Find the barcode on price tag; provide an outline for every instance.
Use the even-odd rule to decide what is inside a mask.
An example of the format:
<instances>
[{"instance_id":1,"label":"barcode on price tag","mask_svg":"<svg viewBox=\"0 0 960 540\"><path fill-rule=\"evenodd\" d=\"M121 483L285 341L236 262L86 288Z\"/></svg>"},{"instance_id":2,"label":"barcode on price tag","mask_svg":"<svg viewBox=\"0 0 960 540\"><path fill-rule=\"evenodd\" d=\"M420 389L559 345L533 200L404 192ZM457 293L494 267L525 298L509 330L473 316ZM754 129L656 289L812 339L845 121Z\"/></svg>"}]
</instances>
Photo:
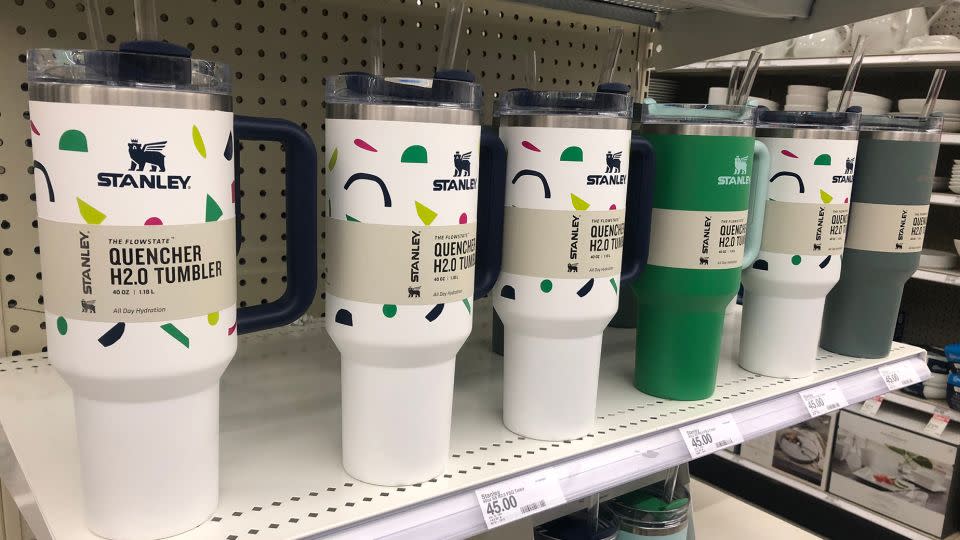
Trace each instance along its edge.
<instances>
[{"instance_id":1,"label":"barcode on price tag","mask_svg":"<svg viewBox=\"0 0 960 540\"><path fill-rule=\"evenodd\" d=\"M920 382L920 379L913 368L908 361L902 361L897 363L888 365L880 366L878 370L884 382L889 390L894 390Z\"/></svg>"},{"instance_id":2,"label":"barcode on price tag","mask_svg":"<svg viewBox=\"0 0 960 540\"><path fill-rule=\"evenodd\" d=\"M556 472L553 468L543 470L517 477L489 486L477 489L475 493L488 530L516 520L530 514L567 502L558 483Z\"/></svg>"},{"instance_id":3,"label":"barcode on price tag","mask_svg":"<svg viewBox=\"0 0 960 540\"><path fill-rule=\"evenodd\" d=\"M950 420L947 411L937 408L931 418L923 429L924 433L937 437L941 435L947 426Z\"/></svg>"},{"instance_id":4,"label":"barcode on price tag","mask_svg":"<svg viewBox=\"0 0 960 540\"><path fill-rule=\"evenodd\" d=\"M800 396L811 417L816 417L838 409L847 406L848 402L839 386L836 382L831 382L820 386L801 391Z\"/></svg>"},{"instance_id":5,"label":"barcode on price tag","mask_svg":"<svg viewBox=\"0 0 960 540\"><path fill-rule=\"evenodd\" d=\"M733 417L728 413L714 418L683 427L679 430L692 458L697 458L743 442L743 437Z\"/></svg>"}]
</instances>

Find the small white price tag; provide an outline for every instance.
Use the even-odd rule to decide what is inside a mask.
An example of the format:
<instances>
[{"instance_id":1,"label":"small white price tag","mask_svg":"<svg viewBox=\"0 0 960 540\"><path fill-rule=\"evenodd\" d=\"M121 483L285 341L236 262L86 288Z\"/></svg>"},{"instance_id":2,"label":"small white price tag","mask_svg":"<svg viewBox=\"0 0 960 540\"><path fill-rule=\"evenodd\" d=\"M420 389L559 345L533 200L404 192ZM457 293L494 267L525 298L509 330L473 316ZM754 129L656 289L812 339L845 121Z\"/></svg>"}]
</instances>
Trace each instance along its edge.
<instances>
[{"instance_id":1,"label":"small white price tag","mask_svg":"<svg viewBox=\"0 0 960 540\"><path fill-rule=\"evenodd\" d=\"M848 405L848 402L839 386L836 382L829 382L829 383L802 391L799 394L811 417L815 417L820 416Z\"/></svg>"},{"instance_id":2,"label":"small white price tag","mask_svg":"<svg viewBox=\"0 0 960 540\"><path fill-rule=\"evenodd\" d=\"M477 489L475 493L488 530L529 515L566 502L558 481L556 472L552 467L544 470L517 477L489 486Z\"/></svg>"},{"instance_id":3,"label":"small white price tag","mask_svg":"<svg viewBox=\"0 0 960 540\"><path fill-rule=\"evenodd\" d=\"M861 403L860 413L866 416L875 416L884 400L883 395L877 395Z\"/></svg>"},{"instance_id":4,"label":"small white price tag","mask_svg":"<svg viewBox=\"0 0 960 540\"><path fill-rule=\"evenodd\" d=\"M679 430L691 456L694 459L743 442L743 437L733 417L729 413L680 428Z\"/></svg>"},{"instance_id":5,"label":"small white price tag","mask_svg":"<svg viewBox=\"0 0 960 540\"><path fill-rule=\"evenodd\" d=\"M887 387L891 391L920 382L920 379L908 361L902 361L898 363L880 366L878 370Z\"/></svg>"},{"instance_id":6,"label":"small white price tag","mask_svg":"<svg viewBox=\"0 0 960 540\"><path fill-rule=\"evenodd\" d=\"M955 275L951 274L944 274L944 282L948 284L955 285L960 282L960 276Z\"/></svg>"},{"instance_id":7,"label":"small white price tag","mask_svg":"<svg viewBox=\"0 0 960 540\"><path fill-rule=\"evenodd\" d=\"M943 432L947 426L950 420L947 411L937 408L931 418L923 429L923 432L934 437L939 437Z\"/></svg>"}]
</instances>

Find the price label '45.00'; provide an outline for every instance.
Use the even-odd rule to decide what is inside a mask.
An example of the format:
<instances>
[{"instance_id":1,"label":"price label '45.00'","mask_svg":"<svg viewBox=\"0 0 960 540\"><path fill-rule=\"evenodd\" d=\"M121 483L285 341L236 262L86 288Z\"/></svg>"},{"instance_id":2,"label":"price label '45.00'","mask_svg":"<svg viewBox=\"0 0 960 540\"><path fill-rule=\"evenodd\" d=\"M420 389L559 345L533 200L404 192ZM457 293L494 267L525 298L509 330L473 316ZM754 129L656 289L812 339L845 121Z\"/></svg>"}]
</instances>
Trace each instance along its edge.
<instances>
[{"instance_id":1,"label":"price label '45.00'","mask_svg":"<svg viewBox=\"0 0 960 540\"><path fill-rule=\"evenodd\" d=\"M493 485L477 489L475 493L488 530L540 511L566 502L553 467L513 478Z\"/></svg>"},{"instance_id":2,"label":"price label '45.00'","mask_svg":"<svg viewBox=\"0 0 960 540\"><path fill-rule=\"evenodd\" d=\"M817 417L837 409L847 406L848 402L839 386L836 382L829 382L829 383L805 390L799 393L801 398L811 417Z\"/></svg>"},{"instance_id":3,"label":"price label '45.00'","mask_svg":"<svg viewBox=\"0 0 960 540\"><path fill-rule=\"evenodd\" d=\"M743 442L743 437L733 417L728 413L717 417L680 428L681 435L692 458L697 458Z\"/></svg>"},{"instance_id":4,"label":"price label '45.00'","mask_svg":"<svg viewBox=\"0 0 960 540\"><path fill-rule=\"evenodd\" d=\"M883 380L887 387L891 391L920 382L920 379L913 368L908 361L903 361L893 364L880 366L878 370Z\"/></svg>"}]
</instances>

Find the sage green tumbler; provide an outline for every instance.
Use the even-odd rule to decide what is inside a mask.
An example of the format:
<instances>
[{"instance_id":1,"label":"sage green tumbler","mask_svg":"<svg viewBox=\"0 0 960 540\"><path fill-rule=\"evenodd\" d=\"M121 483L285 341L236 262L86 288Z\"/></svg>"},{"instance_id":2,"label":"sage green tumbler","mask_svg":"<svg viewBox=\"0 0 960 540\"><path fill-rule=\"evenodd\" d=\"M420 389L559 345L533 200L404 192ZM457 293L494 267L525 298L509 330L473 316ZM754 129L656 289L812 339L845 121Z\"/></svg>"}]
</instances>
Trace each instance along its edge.
<instances>
[{"instance_id":1,"label":"sage green tumbler","mask_svg":"<svg viewBox=\"0 0 960 540\"><path fill-rule=\"evenodd\" d=\"M725 310L739 290L741 270L756 260L760 245L764 207L767 199L769 157L766 146L755 139L756 108L743 106L676 104L645 104L637 130L653 146L658 165L655 175L649 256L645 270L632 284L637 308L636 363L634 385L647 394L674 400L697 400L709 397L715 389Z\"/></svg>"}]
</instances>

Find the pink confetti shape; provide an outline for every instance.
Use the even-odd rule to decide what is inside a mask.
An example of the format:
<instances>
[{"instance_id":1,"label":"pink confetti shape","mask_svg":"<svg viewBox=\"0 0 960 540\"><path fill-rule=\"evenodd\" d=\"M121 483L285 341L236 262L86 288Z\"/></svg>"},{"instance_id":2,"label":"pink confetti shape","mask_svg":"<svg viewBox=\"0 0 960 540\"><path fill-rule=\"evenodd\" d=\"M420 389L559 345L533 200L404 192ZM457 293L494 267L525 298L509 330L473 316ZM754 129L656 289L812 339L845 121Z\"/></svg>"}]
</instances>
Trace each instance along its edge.
<instances>
[{"instance_id":1,"label":"pink confetti shape","mask_svg":"<svg viewBox=\"0 0 960 540\"><path fill-rule=\"evenodd\" d=\"M144 225L151 226L163 225L163 223L161 219L157 217L149 217L144 223Z\"/></svg>"},{"instance_id":2,"label":"pink confetti shape","mask_svg":"<svg viewBox=\"0 0 960 540\"><path fill-rule=\"evenodd\" d=\"M360 148L372 152L377 152L377 149L376 149L362 139L358 138L354 140L354 144Z\"/></svg>"},{"instance_id":3,"label":"pink confetti shape","mask_svg":"<svg viewBox=\"0 0 960 540\"><path fill-rule=\"evenodd\" d=\"M609 208L609 210L616 210L616 204L611 204Z\"/></svg>"},{"instance_id":4,"label":"pink confetti shape","mask_svg":"<svg viewBox=\"0 0 960 540\"><path fill-rule=\"evenodd\" d=\"M781 150L781 154L788 157L793 158L798 158L798 156L789 151L785 149Z\"/></svg>"},{"instance_id":5,"label":"pink confetti shape","mask_svg":"<svg viewBox=\"0 0 960 540\"><path fill-rule=\"evenodd\" d=\"M235 324L228 328L228 336L234 334L237 328L237 323L233 323Z\"/></svg>"},{"instance_id":6,"label":"pink confetti shape","mask_svg":"<svg viewBox=\"0 0 960 540\"><path fill-rule=\"evenodd\" d=\"M459 217L459 223L462 224L466 224L468 218L466 213L461 213L461 214Z\"/></svg>"},{"instance_id":7,"label":"pink confetti shape","mask_svg":"<svg viewBox=\"0 0 960 540\"><path fill-rule=\"evenodd\" d=\"M30 126L32 131L35 135L40 136L40 134L37 128L31 119L30 124Z\"/></svg>"},{"instance_id":8,"label":"pink confetti shape","mask_svg":"<svg viewBox=\"0 0 960 540\"><path fill-rule=\"evenodd\" d=\"M847 197L845 197L844 202L844 203L848 203L849 202L849 198Z\"/></svg>"},{"instance_id":9,"label":"pink confetti shape","mask_svg":"<svg viewBox=\"0 0 960 540\"><path fill-rule=\"evenodd\" d=\"M541 152L541 150L530 142L525 140L521 143L524 148L536 152Z\"/></svg>"}]
</instances>

